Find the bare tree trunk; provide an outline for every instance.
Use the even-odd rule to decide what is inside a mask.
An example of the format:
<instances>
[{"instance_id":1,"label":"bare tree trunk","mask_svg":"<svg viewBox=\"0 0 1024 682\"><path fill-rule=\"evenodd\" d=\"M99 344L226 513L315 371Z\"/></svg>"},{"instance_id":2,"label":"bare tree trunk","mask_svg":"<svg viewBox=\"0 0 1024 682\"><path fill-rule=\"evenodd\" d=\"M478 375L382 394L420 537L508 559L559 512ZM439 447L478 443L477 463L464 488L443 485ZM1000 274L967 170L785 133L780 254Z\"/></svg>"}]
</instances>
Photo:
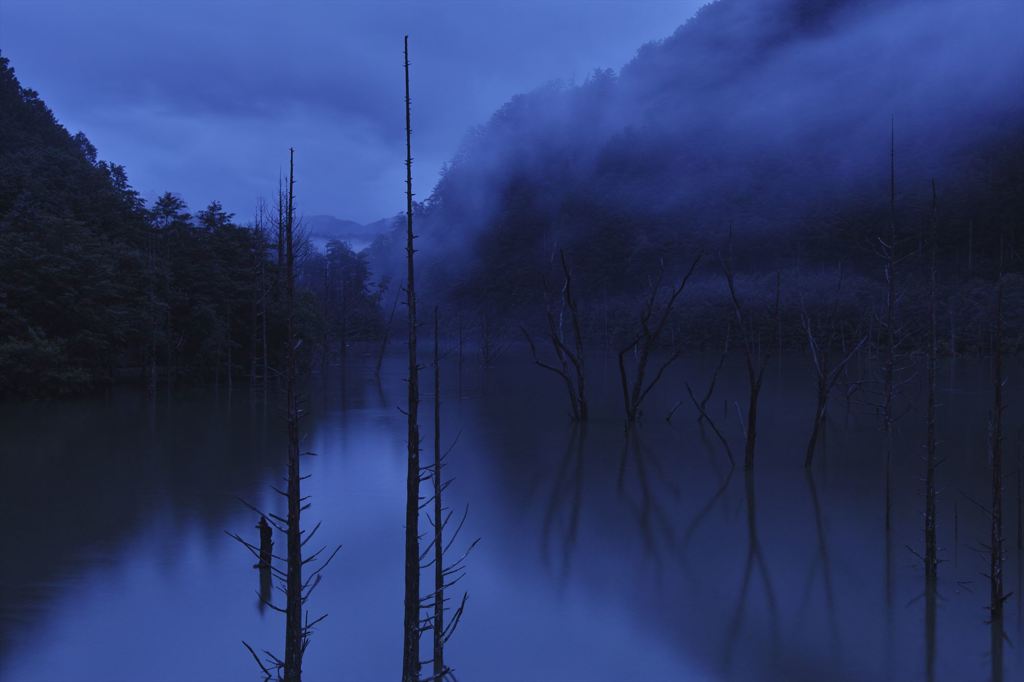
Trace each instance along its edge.
<instances>
[{"instance_id":1,"label":"bare tree trunk","mask_svg":"<svg viewBox=\"0 0 1024 682\"><path fill-rule=\"evenodd\" d=\"M463 370L464 356L464 325L461 310L458 316L458 372L459 394L461 399L461 395Z\"/></svg>"},{"instance_id":2,"label":"bare tree trunk","mask_svg":"<svg viewBox=\"0 0 1024 682\"><path fill-rule=\"evenodd\" d=\"M416 298L415 294L413 212L411 134L411 106L409 80L408 36L404 37L404 51L406 142L406 185L407 211L406 240L407 272L406 283L408 322L408 399L407 413L408 431L408 446L406 511L405 568L403 667L402 682L417 682L420 674L419 641L420 631L420 561L418 520L420 468L419 461L420 438L418 420L419 388L418 383Z\"/></svg>"},{"instance_id":3,"label":"bare tree trunk","mask_svg":"<svg viewBox=\"0 0 1024 682\"><path fill-rule=\"evenodd\" d=\"M815 334L813 320L802 312L802 320L808 339L808 343L817 378L816 406L812 431L805 454L804 467L811 468L818 438L825 426L829 395L850 361L868 339L866 334L850 349L846 349L841 329L837 329L837 322L843 279L841 267L833 301L824 321L824 338L819 340ZM841 347L846 353L834 366L832 362L833 346L837 336L841 337Z\"/></svg>"},{"instance_id":4,"label":"bare tree trunk","mask_svg":"<svg viewBox=\"0 0 1024 682\"><path fill-rule=\"evenodd\" d=\"M434 569L434 579L435 589L433 607L433 678L439 682L443 680L446 670L444 659L444 586L445 582L444 561L442 490L442 459L440 435L440 365L439 342L439 322L438 309L434 307L434 347L433 351L434 369L434 464L432 473L433 491Z\"/></svg>"},{"instance_id":5,"label":"bare tree trunk","mask_svg":"<svg viewBox=\"0 0 1024 682\"><path fill-rule=\"evenodd\" d=\"M322 348L321 353L321 375L326 376L329 366L330 344L330 312L329 308L331 271L329 259L325 259L322 304L323 328L323 337L321 341Z\"/></svg>"},{"instance_id":6,"label":"bare tree trunk","mask_svg":"<svg viewBox=\"0 0 1024 682\"><path fill-rule=\"evenodd\" d=\"M158 381L156 358L157 353L156 312L156 295L155 290L156 268L155 240L156 240L155 228L149 224L147 231L147 312L149 327L149 340L146 362L147 366L145 370L146 375L147 397L151 400L155 398Z\"/></svg>"},{"instance_id":7,"label":"bare tree trunk","mask_svg":"<svg viewBox=\"0 0 1024 682\"><path fill-rule=\"evenodd\" d=\"M890 150L890 229L889 242L885 247L886 262L885 271L887 290L885 327L886 341L883 375L883 411L884 429L889 432L892 428L893 414L895 358L896 347L895 316L897 295L896 291L895 274L897 247L897 237L895 215L895 172L894 127L891 131Z\"/></svg>"},{"instance_id":8,"label":"bare tree trunk","mask_svg":"<svg viewBox=\"0 0 1024 682\"><path fill-rule=\"evenodd\" d=\"M804 464L805 468L810 468L812 463L819 434L824 425L828 395L828 390L819 376L817 392L817 398L813 424L811 433L805 454L805 460Z\"/></svg>"},{"instance_id":9,"label":"bare tree trunk","mask_svg":"<svg viewBox=\"0 0 1024 682\"><path fill-rule=\"evenodd\" d=\"M973 274L973 233L974 223L972 219L969 223L968 240L968 252L967 256L968 266L968 273L969 275Z\"/></svg>"},{"instance_id":10,"label":"bare tree trunk","mask_svg":"<svg viewBox=\"0 0 1024 682\"><path fill-rule=\"evenodd\" d=\"M285 229L284 206L284 193L281 179L279 175L278 203L277 240L277 251L278 279L280 279L280 272L285 256Z\"/></svg>"},{"instance_id":11,"label":"bare tree trunk","mask_svg":"<svg viewBox=\"0 0 1024 682\"><path fill-rule=\"evenodd\" d=\"M290 149L290 154L285 235L285 272L287 329L286 334L286 395L288 454L287 504L287 566L286 589L286 627L284 669L284 682L300 682L302 669L302 659L304 648L302 618L302 541L300 524L301 508L301 478L299 460L298 409L296 394L296 382L297 376L295 350L294 307L294 251L293 240L294 218L294 149Z\"/></svg>"},{"instance_id":12,"label":"bare tree trunk","mask_svg":"<svg viewBox=\"0 0 1024 682\"><path fill-rule=\"evenodd\" d=\"M897 294L895 274L898 250L895 208L895 139L893 118L891 123L890 144L890 211L889 240L880 239L886 280L886 301L884 327L885 341L883 363L882 413L883 427L887 442L891 443L894 417L893 413L895 393L895 371L897 338L896 321ZM892 449L890 445L886 450L885 459L885 509L884 516L886 529L891 528L892 504L891 473Z\"/></svg>"},{"instance_id":13,"label":"bare tree trunk","mask_svg":"<svg viewBox=\"0 0 1024 682\"><path fill-rule=\"evenodd\" d=\"M252 254L257 259L253 261L253 275L256 279L256 287L257 291L253 292L251 303L251 328L249 362L249 376L250 400L255 397L254 389L257 381L257 349L259 345L259 290L262 285L262 281L259 257L258 242L259 218L257 217L253 235L254 239Z\"/></svg>"},{"instance_id":14,"label":"bare tree trunk","mask_svg":"<svg viewBox=\"0 0 1024 682\"><path fill-rule=\"evenodd\" d=\"M569 308L574 338L575 353L566 353L575 368L576 376L577 403L579 410L579 420L584 422L588 420L589 413L585 387L584 354L581 327L577 303L573 293L571 273L565 258L564 252L560 251L559 255L564 277L563 295L565 303ZM561 338L557 338L557 343L562 343Z\"/></svg>"},{"instance_id":15,"label":"bare tree trunk","mask_svg":"<svg viewBox=\"0 0 1024 682\"><path fill-rule=\"evenodd\" d=\"M995 327L993 369L993 389L994 393L991 442L992 454L992 493L990 547L990 598L992 679L1002 679L1003 606L1006 599L1003 588L1003 509L1002 414L1004 409L1002 392L1003 380L1002 354L1003 336L1003 299L1002 250L1001 246L1000 263L996 290Z\"/></svg>"},{"instance_id":16,"label":"bare tree trunk","mask_svg":"<svg viewBox=\"0 0 1024 682\"><path fill-rule=\"evenodd\" d=\"M937 469L935 421L936 395L937 327L936 274L936 199L935 184L933 179L932 186L933 193L931 227L929 302L930 322L928 355L927 380L928 384L925 495L925 568L926 591L930 593L935 590L937 579L936 502L935 474Z\"/></svg>"},{"instance_id":17,"label":"bare tree trunk","mask_svg":"<svg viewBox=\"0 0 1024 682\"><path fill-rule=\"evenodd\" d=\"M324 558L325 545L303 559L303 547L318 532L319 523L307 532L301 528L301 513L309 507L308 497L302 497L299 442L299 420L297 338L295 317L294 178L294 149L290 149L287 201L287 215L283 223L284 269L284 297L286 321L285 349L285 399L288 445L286 491L274 487L275 492L286 498L287 511L285 517L263 511L247 502L242 502L261 515L259 547L233 533L227 533L255 556L260 574L260 607L266 606L285 615L285 642L283 660L265 650L266 657L263 661L248 643L242 642L260 668L266 680L273 678L287 682L301 682L303 659L313 628L327 617L327 613L311 620L305 607L312 591L320 581L322 572L340 550L340 545ZM274 554L271 527L286 536L286 548L283 556ZM285 597L284 607L271 603L269 595L273 580ZM304 566L314 562L320 563L303 579Z\"/></svg>"},{"instance_id":18,"label":"bare tree trunk","mask_svg":"<svg viewBox=\"0 0 1024 682\"><path fill-rule=\"evenodd\" d=\"M264 404L266 404L268 393L269 370L267 320L267 290L265 272L265 266L261 255L261 304L262 312L261 319L262 373L262 384Z\"/></svg>"},{"instance_id":19,"label":"bare tree trunk","mask_svg":"<svg viewBox=\"0 0 1024 682\"><path fill-rule=\"evenodd\" d=\"M381 346L377 358L375 368L375 377L379 379L384 358L386 354L393 322L400 296L402 286L401 283L396 291L392 307L385 326Z\"/></svg>"},{"instance_id":20,"label":"bare tree trunk","mask_svg":"<svg viewBox=\"0 0 1024 682\"><path fill-rule=\"evenodd\" d=\"M226 334L227 340L226 363L226 377L229 400L233 390L233 369L232 348L233 344L231 330L231 313L230 306L227 306L227 330Z\"/></svg>"}]
</instances>

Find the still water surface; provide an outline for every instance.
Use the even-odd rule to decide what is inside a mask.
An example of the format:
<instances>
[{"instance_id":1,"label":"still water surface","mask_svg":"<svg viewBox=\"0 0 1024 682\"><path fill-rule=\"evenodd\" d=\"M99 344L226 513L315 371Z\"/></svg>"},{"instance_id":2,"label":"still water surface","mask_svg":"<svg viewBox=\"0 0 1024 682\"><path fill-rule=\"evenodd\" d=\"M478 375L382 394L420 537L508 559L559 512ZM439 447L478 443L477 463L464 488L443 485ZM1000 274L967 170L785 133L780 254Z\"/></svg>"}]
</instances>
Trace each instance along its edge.
<instances>
[{"instance_id":1,"label":"still water surface","mask_svg":"<svg viewBox=\"0 0 1024 682\"><path fill-rule=\"evenodd\" d=\"M651 396L643 424L628 437L623 433L616 369L610 357L591 360L594 419L584 430L568 423L562 385L522 357L509 355L492 369L443 367L443 442L459 437L450 457L450 505L470 508L464 539L482 538L469 560L467 611L447 655L462 681L927 680L926 622L921 563L923 420L919 388L909 387L894 451L892 531L884 525L884 442L870 407L836 396L812 479L801 467L813 406L813 377L804 359L787 358L766 377L756 472L735 471L710 431L702 433L688 400L667 424L664 416L685 395L684 379L702 393L717 357L681 362ZM253 560L224 530L257 539L256 518L235 496L272 509L280 503L269 489L283 472L283 418L239 388L178 391L149 405L141 392L121 388L102 398L0 405L0 483L4 549L0 554L0 680L15 682L223 681L260 679L240 640L278 652L284 635L280 614L259 608ZM303 461L313 505L304 519L323 522L321 542L344 545L313 597L312 613L330 612L313 637L304 665L308 680L393 681L400 676L405 455L403 360L395 356L378 384L367 361L310 385L304 448L319 454ZM935 630L934 680L991 680L990 631L986 623L988 519L972 500L988 501L987 441L990 391L986 363L962 360L941 370L940 578ZM1022 404L1019 362L1011 375L1006 447L1007 589L1020 594L1018 483ZM733 401L745 398L743 370L737 357L728 363L712 401L712 414L741 457L741 427ZM1024 676L1021 603L1014 595L1007 604L1005 663L1007 681ZM424 391L424 444L431 444L429 384Z\"/></svg>"}]
</instances>

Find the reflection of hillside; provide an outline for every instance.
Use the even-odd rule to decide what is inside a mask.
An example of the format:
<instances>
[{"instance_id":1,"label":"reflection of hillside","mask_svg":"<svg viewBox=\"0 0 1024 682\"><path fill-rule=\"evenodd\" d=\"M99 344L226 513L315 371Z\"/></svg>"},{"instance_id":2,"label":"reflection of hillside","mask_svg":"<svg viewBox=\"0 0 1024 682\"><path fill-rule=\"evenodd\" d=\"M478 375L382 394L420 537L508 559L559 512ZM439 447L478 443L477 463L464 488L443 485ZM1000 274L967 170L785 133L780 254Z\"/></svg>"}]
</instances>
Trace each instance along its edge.
<instances>
[{"instance_id":1,"label":"reflection of hillside","mask_svg":"<svg viewBox=\"0 0 1024 682\"><path fill-rule=\"evenodd\" d=\"M198 518L210 534L219 534L221 521L238 506L232 495L254 490L277 460L274 447L278 428L237 392L233 406L210 396L176 396L173 403L145 404L141 392L117 391L110 398L5 407L0 415L0 432L5 433L0 453L4 474L0 479L0 517L12 521L5 524L7 550L0 555L0 582L3 590L0 635L5 641L59 590L62 576L77 575L85 564L104 563L161 513L179 527Z\"/></svg>"},{"instance_id":2,"label":"reflection of hillside","mask_svg":"<svg viewBox=\"0 0 1024 682\"><path fill-rule=\"evenodd\" d=\"M469 628L453 640L453 655L474 679L518 636L547 641L590 679L605 679L592 661L560 642L607 642L610 628L641 658L646 679L676 679L695 666L730 679L881 679L920 679L926 656L897 656L886 666L884 640L897 652L923 650L920 610L900 607L920 592L919 572L893 561L891 630L884 627L885 578L882 495L877 428L855 415L831 432L828 464L807 480L800 465L806 414L790 407L811 398L812 382L801 364L787 364L765 395L763 442L756 479L731 470L717 443L703 440L694 414L680 411L670 426L659 418L640 424L629 438L624 434L618 386L594 372L593 422L574 428L564 416L564 396L510 352L492 371L467 367L462 400L457 397L454 356L446 365L445 433L462 433L451 455L452 507L470 504L467 534L483 539L467 570ZM34 605L54 607L39 623L104 623L107 606L118 613L154 608L151 630L128 638L147 653L169 636L201 636L174 629L190 619L197 603L222 613L245 603L239 634L276 642L274 613L258 619L254 605L258 579L250 558L222 535L225 529L256 532L232 495L259 497L277 474L279 426L272 408L265 419L238 391L232 409L213 396L185 396L150 413L134 393L122 392L109 400L4 408L0 428L8 437L0 446L5 475L0 484L4 518L25 519L24 529L7 529L19 551L3 554L3 637L10 641ZM330 375L310 388L307 448L322 454L311 463L312 513L345 548L316 598L330 614L323 637L333 643L360 627L359 654L314 641L318 673L358 657L361 675L389 658L400 601L404 419L398 410L404 396L402 363L387 363L378 386L371 362L353 357L344 375ZM224 552L175 584L177 592L121 594L84 614L48 593L25 591L47 583L73 601L83 593L64 577L82 574L84 562L112 564L92 573L101 581L117 580L126 555L147 561L177 542L187 517ZM920 533L915 433L898 435L894 482L893 536L897 542ZM967 392L947 394L943 408L959 416L942 424L978 424L974 433L948 433L949 472L969 490L976 486L962 453L984 435L984 408ZM947 589L940 604L938 641L949 631L980 652L990 637L972 595ZM710 371L699 358L666 377L663 392L652 396L651 414L675 403L677 387ZM38 651L70 651L59 638L47 648L31 627L21 657L9 653L12 670L29 670ZM956 679L974 669L974 659L953 656L945 645L936 647L934 666ZM727 367L716 390L727 401L745 390L741 367ZM505 680L560 663L537 656L511 659ZM969 519L961 506L960 538L984 537L985 519ZM738 434L738 422L717 404L725 434ZM965 559L957 577L974 577L976 566ZM244 589L226 597L223 586L244 581ZM104 645L114 636L103 631L87 641ZM215 672L229 664L211 657ZM43 500L25 490L48 490ZM164 586L158 575L146 587Z\"/></svg>"},{"instance_id":3,"label":"reflection of hillside","mask_svg":"<svg viewBox=\"0 0 1024 682\"><path fill-rule=\"evenodd\" d=\"M509 359L491 373L485 388L461 405L462 449L474 453L470 474L459 473L463 494L470 498L483 538L497 536L512 573L541 570L563 590L585 593L652 638L673 643L684 656L719 667L724 648L729 679L869 679L885 669L884 639L896 647L921 647L920 622L897 613L891 632L886 633L879 603L886 588L879 451L881 436L870 415L850 414L830 425L828 465L811 480L800 469L799 445L806 437L803 413L793 405L813 404L811 377L802 365L788 360L766 392L761 469L738 486L721 452L710 450L693 415L678 415L670 427L657 419L641 425L632 439L623 432L614 382L593 381L596 418L583 431L564 418L564 395L522 375ZM918 534L917 458L902 454L892 476L899 492L893 530L899 538ZM965 445L984 436L984 415L971 405L950 405L961 418L947 421L951 428L971 424L974 430ZM896 604L920 592L915 576L898 563L892 580ZM728 403L745 390L740 373L726 370L718 390ZM962 597L946 608L965 615L959 625L975 636L984 635L969 616L975 605ZM887 664L894 679L917 675L923 660L892 660ZM708 370L700 361L682 367L664 382L673 387ZM523 544L506 539L531 523L541 543ZM916 434L907 429L897 443L900 453L917 453ZM724 433L736 435L739 424L718 404ZM957 472L966 487L974 486L973 474ZM674 397L668 389L658 399L670 408Z\"/></svg>"}]
</instances>

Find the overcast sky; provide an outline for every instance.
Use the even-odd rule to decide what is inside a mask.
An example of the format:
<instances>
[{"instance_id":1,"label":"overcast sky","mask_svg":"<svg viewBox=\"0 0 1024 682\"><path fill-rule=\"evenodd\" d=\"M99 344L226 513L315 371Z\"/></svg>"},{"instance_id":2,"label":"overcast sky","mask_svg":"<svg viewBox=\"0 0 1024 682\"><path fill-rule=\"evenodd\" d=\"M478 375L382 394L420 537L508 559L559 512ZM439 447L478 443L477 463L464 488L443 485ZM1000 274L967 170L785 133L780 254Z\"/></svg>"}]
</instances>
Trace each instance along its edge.
<instances>
[{"instance_id":1,"label":"overcast sky","mask_svg":"<svg viewBox=\"0 0 1024 682\"><path fill-rule=\"evenodd\" d=\"M37 90L68 129L84 131L99 150L100 157L126 166L133 185L149 200L166 190L180 193L194 210L217 198L244 221L251 216L257 195L272 195L289 146L296 146L298 204L305 215L324 213L365 222L397 213L403 206L402 35L411 34L415 175L418 198L428 196L442 164L451 157L468 127L484 122L509 97L555 79L582 79L595 68L620 68L644 42L668 36L703 4L703 0L373 0L0 0L0 50L10 59L23 85Z\"/></svg>"}]
</instances>

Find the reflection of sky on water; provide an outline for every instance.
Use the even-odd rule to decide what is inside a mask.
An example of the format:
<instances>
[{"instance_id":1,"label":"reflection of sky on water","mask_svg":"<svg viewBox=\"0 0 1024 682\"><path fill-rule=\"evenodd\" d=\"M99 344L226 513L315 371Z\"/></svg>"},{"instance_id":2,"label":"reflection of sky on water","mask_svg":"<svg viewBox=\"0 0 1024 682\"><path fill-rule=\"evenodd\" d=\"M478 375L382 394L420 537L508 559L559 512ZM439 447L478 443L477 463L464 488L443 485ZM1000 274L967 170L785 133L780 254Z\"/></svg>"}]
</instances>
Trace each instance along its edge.
<instances>
[{"instance_id":1,"label":"reflection of sky on water","mask_svg":"<svg viewBox=\"0 0 1024 682\"><path fill-rule=\"evenodd\" d=\"M920 544L917 430L910 415L900 442L895 527L889 546L893 593L887 608L877 434L870 419L853 413L848 422L841 401L836 401L824 454L812 485L800 467L807 413L788 407L809 396L809 377L796 373L766 390L762 459L753 481L754 509L742 470L729 474L724 455L703 442L692 415L680 412L671 425L650 415L636 439L626 440L617 419L615 385L606 382L596 409L610 416L575 434L561 417L563 398L544 377L510 363L481 384L473 376L464 399L445 391L445 444L461 433L452 457L451 506L471 505L464 539L483 538L469 560L467 613L448 655L464 680L678 680L790 678L826 679L921 678L924 653L920 569L907 547ZM236 395L229 411L224 397L196 394L151 416L135 399L78 401L24 413L7 406L5 428L18 446L32 430L51 425L34 464L15 464L8 449L3 460L34 483L73 465L75 485L56 484L47 498L9 487L6 503L26 508L32 581L5 559L1 679L33 682L114 680L255 679L257 671L239 641L278 651L284 627L276 613L257 609L257 575L250 556L222 533L231 529L255 538L255 517L232 498L235 493L261 505L279 504L266 484L279 474L275 447L281 426ZM350 374L345 391L314 389L304 448L319 454L304 460L313 506L306 518L325 522L317 537L326 545L345 545L313 597L312 614L331 613L313 638L305 665L309 679L395 679L400 663L405 450L401 376L390 375L381 392L360 372ZM960 546L953 552L952 503L957 488L984 491L985 471L967 464L967 457L984 457L984 376L944 397L945 500L940 500L940 594L937 637L939 679L982 679L987 671L984 560L974 551L985 537L985 521L966 501L958 504ZM1014 484L1007 484L1010 535L1016 531ZM740 394L740 372L722 382L722 395ZM1006 565L1010 586L1018 580L1016 547ZM94 458L92 467L69 464L79 449ZM116 493L135 478L138 488L119 505ZM1016 604L1009 605L1007 630L1018 628ZM659 399L671 408L674 397L668 383ZM725 416L722 427L735 438L735 418ZM759 553L746 576L752 537ZM424 423L429 423L431 395L424 392ZM1018 652L1008 648L1008 667L1019 666ZM59 520L60 543L46 542ZM51 514L60 499L70 512Z\"/></svg>"}]
</instances>

